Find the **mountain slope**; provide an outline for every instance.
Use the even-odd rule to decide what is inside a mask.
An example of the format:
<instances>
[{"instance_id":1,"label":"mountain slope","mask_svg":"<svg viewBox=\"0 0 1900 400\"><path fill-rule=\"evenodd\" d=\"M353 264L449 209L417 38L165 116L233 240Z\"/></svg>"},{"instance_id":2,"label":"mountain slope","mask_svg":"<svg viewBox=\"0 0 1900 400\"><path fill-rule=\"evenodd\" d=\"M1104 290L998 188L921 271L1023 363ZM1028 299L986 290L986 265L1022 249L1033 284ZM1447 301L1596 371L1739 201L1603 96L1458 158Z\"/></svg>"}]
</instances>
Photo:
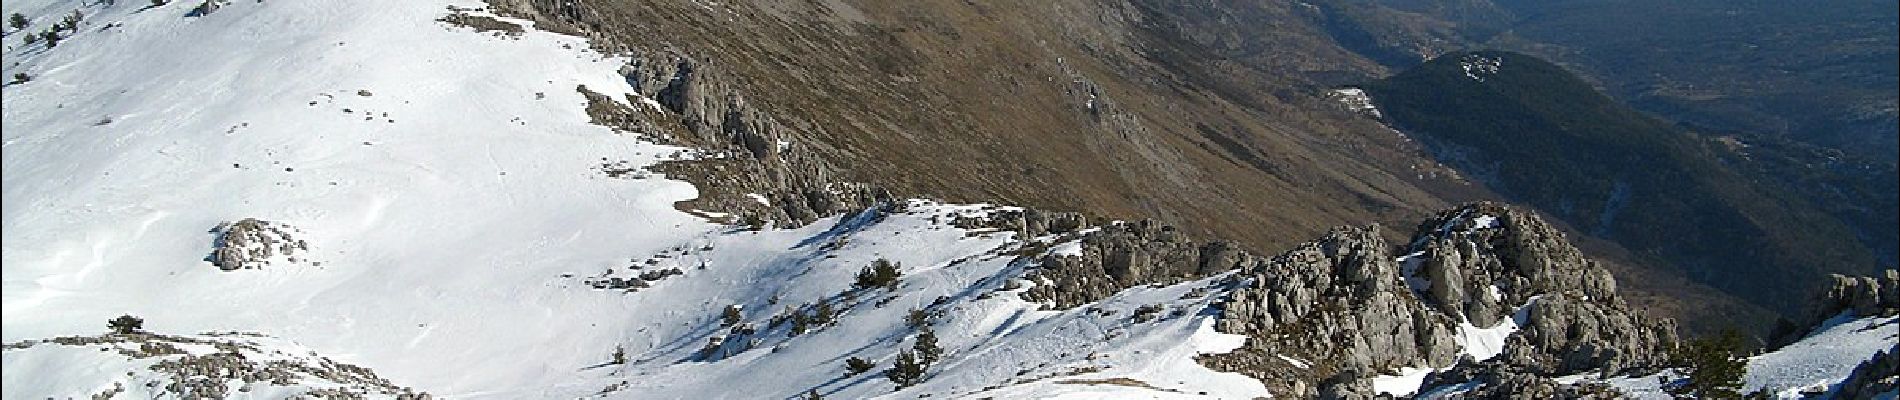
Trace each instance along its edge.
<instances>
[{"instance_id":1,"label":"mountain slope","mask_svg":"<svg viewBox=\"0 0 1900 400\"><path fill-rule=\"evenodd\" d=\"M1365 86L1378 107L1397 127L1417 134L1435 153L1514 200L1537 205L1580 229L1677 266L1691 277L1785 313L1797 311L1781 299L1803 297L1823 271L1863 273L1874 267L1872 252L1843 223L1773 183L1750 179L1719 160L1710 142L1612 101L1562 68L1529 56L1504 51L1449 54L1390 78Z\"/></svg>"},{"instance_id":2,"label":"mountain slope","mask_svg":"<svg viewBox=\"0 0 1900 400\"><path fill-rule=\"evenodd\" d=\"M185 5L138 8L125 4L84 8L84 28L55 47L15 48L7 72L31 73L33 81L5 87L5 339L10 343L98 332L98 322L127 312L143 317L154 332L254 331L290 340L345 363L368 366L390 381L449 397L785 397L816 390L838 397L888 395L894 387L876 371L843 380L844 356L864 357L888 369L894 352L915 342L905 317L913 308L934 314L945 358L912 393L998 391L1021 397L1142 395L1251 397L1264 394L1258 382L1195 365L1193 355L1232 348L1234 337L1211 332L1211 318L1193 311L1214 295L1183 296L1198 283L1118 294L1091 307L1047 312L1010 294L1032 286L1010 276L1024 267L1005 253L1030 243L1008 233L950 227L954 214L974 218L997 208L916 204L909 213L870 212L817 219L797 229L754 231L713 223L718 213L674 210L675 203L695 197L694 187L646 170L661 161L719 156L652 142L591 123L588 93L604 93L622 108L649 107L618 71L629 60L592 53L586 43L478 10L480 4L407 2L389 6L271 2L229 4L205 16L189 16ZM81 364L96 361L37 348L6 352L9 397L89 396L101 387L52 385L41 378L64 374L39 358ZM876 258L904 265L898 289L850 290L853 274ZM763 347L744 352L753 342L720 322L722 310L735 304ZM837 308L829 319L793 336L789 315L817 316L820 301ZM64 13L69 3L17 4L23 10ZM1136 307L1156 305L1169 312L1133 319ZM749 381L762 393L738 390L734 383ZM704 350L715 337L731 346Z\"/></svg>"},{"instance_id":3,"label":"mountain slope","mask_svg":"<svg viewBox=\"0 0 1900 400\"><path fill-rule=\"evenodd\" d=\"M1578 72L1609 95L1640 110L1671 121L1715 131L1738 132L1832 149L1892 166L1899 143L1900 104L1894 95L1900 87L1900 71L1892 61L1900 49L1900 15L1888 1L1843 2L1822 7L1790 2L1701 0L1666 2L1623 0L1525 1L1519 0L1351 0L1310 2L1363 34L1355 50L1394 69L1406 69L1448 52L1494 49L1521 52L1557 63ZM1354 43L1350 37L1340 37L1340 43Z\"/></svg>"},{"instance_id":4,"label":"mountain slope","mask_svg":"<svg viewBox=\"0 0 1900 400\"><path fill-rule=\"evenodd\" d=\"M911 199L837 177L845 160L824 158L830 143L771 127L780 120L740 99L701 62L663 51L601 54L613 44L550 32L584 32L557 19L454 1L385 4L265 2L185 4L7 3L41 21L78 9L83 16L58 44L10 48L4 72L33 78L4 88L4 207L1 211L6 396L27 398L158 394L180 381L226 397L429 394L458 398L785 398L814 394L834 398L1235 398L1403 393L1419 389L1419 372L1485 361L1551 374L1654 368L1675 338L1672 327L1623 303L1613 277L1535 213L1488 202L1440 212L1394 246L1378 225L1342 228L1273 257L1256 256L1238 242L1194 239L1188 229L1151 220L1115 221L1018 207ZM98 335L98 322L124 313L144 317L148 332ZM312 376L256 381L275 367ZM1233 165L1274 165L1232 149ZM202 363L167 375L172 356ZM1321 179L1377 176L1375 167ZM570 20L586 9L553 8Z\"/></svg>"},{"instance_id":5,"label":"mountain slope","mask_svg":"<svg viewBox=\"0 0 1900 400\"><path fill-rule=\"evenodd\" d=\"M235 3L203 17L188 17L188 4L153 7L124 3L89 8L81 30L55 47L14 48L6 72L31 74L33 81L4 88L5 340L95 333L98 322L126 312L144 317L159 332L254 331L291 340L346 362L373 367L393 381L445 395L514 390L565 381L571 366L600 359L631 322L578 320L571 315L627 314L630 306L612 297L580 295L558 288L559 274L616 264L633 255L650 254L719 227L672 209L671 202L693 197L693 187L676 181L613 179L599 169L603 157L639 167L685 149L648 144L589 123L576 84L608 90L626 85L613 70L623 62L596 55L579 39L530 30L518 36L487 35L435 21L449 13L446 2L404 2L380 6L297 2ZM206 261L219 237L207 230L248 217L290 226L308 248L260 268L223 272ZM64 15L76 2L20 3L7 6ZM504 354L537 354L529 361L495 356Z\"/></svg>"},{"instance_id":6,"label":"mountain slope","mask_svg":"<svg viewBox=\"0 0 1900 400\"><path fill-rule=\"evenodd\" d=\"M541 22L543 26L599 39L598 45L648 60L629 71L643 93L675 108L680 124L662 120L655 130L704 142L794 142L795 147L758 158L764 165L786 156L822 160L828 179L879 184L895 194L968 202L998 202L1125 219L1156 219L1203 238L1226 237L1258 251L1281 249L1319 234L1333 226L1372 220L1407 223L1449 203L1427 185L1458 185L1444 179L1420 180L1411 168L1430 162L1380 127L1331 107L1320 79L1369 78L1379 67L1334 44L1303 7L1288 3L1028 2L1004 6L969 2L930 2L900 6L876 1L780 2L582 2L498 0L496 9Z\"/></svg>"}]
</instances>

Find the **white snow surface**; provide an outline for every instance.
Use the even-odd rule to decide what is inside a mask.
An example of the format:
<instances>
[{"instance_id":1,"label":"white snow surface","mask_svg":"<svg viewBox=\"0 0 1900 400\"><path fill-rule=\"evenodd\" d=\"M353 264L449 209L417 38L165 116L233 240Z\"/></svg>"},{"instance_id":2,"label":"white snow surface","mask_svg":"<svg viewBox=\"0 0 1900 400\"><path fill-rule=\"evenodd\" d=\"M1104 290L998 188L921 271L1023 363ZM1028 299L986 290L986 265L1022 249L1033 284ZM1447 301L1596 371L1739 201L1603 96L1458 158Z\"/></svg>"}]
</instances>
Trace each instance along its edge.
<instances>
[{"instance_id":1,"label":"white snow surface","mask_svg":"<svg viewBox=\"0 0 1900 400\"><path fill-rule=\"evenodd\" d=\"M1892 348L1893 343L1900 339L1900 317L1871 317L1857 318L1847 312L1827 321L1802 340L1771 352L1750 358L1745 379L1744 393L1767 388L1781 398L1800 398L1803 389L1818 388L1824 390L1846 378L1858 364L1871 358L1875 353Z\"/></svg>"},{"instance_id":2,"label":"white snow surface","mask_svg":"<svg viewBox=\"0 0 1900 400\"><path fill-rule=\"evenodd\" d=\"M1408 396L1418 391L1423 384L1425 379L1433 372L1441 369L1414 367L1401 368L1396 375L1384 375L1372 377L1372 386L1375 392L1399 396Z\"/></svg>"},{"instance_id":3,"label":"white snow surface","mask_svg":"<svg viewBox=\"0 0 1900 400\"><path fill-rule=\"evenodd\" d=\"M1382 115L1370 97L1363 89L1357 88L1343 88L1333 90L1330 95L1348 109L1373 118L1380 118Z\"/></svg>"},{"instance_id":4,"label":"white snow surface","mask_svg":"<svg viewBox=\"0 0 1900 400\"><path fill-rule=\"evenodd\" d=\"M1872 358L1877 352L1888 349L1900 338L1900 317L1857 317L1845 313L1827 321L1801 340L1778 349L1751 357L1748 361L1742 392L1749 393L1766 389L1778 399L1805 399L1803 392L1830 392L1862 362ZM1672 398L1664 389L1666 383L1686 378L1680 371L1668 370L1656 374L1630 377L1596 378L1594 372L1560 378L1559 382L1599 381L1616 388L1631 398L1664 400Z\"/></svg>"},{"instance_id":5,"label":"white snow surface","mask_svg":"<svg viewBox=\"0 0 1900 400\"><path fill-rule=\"evenodd\" d=\"M4 360L5 376L0 391L7 398L43 398L51 394L40 389L51 387L76 388L70 396L87 397L95 394L114 393L114 398L162 398L176 396L167 391L165 386L178 381L174 371L161 372L151 369L155 364L180 362L188 356L203 356L228 351L241 355L241 361L259 369L285 365L298 367L277 369L290 375L282 382L263 381L247 383L234 379L225 382L229 391L242 390L243 395L255 398L286 398L317 389L345 390L360 393L375 393L385 397L397 394L392 390L350 380L349 372L332 361L294 343L266 336L233 332L171 338L63 344L44 342L22 348L8 348ZM137 353L142 350L166 348L182 352L174 354L161 352ZM203 379L207 375L191 375Z\"/></svg>"},{"instance_id":6,"label":"white snow surface","mask_svg":"<svg viewBox=\"0 0 1900 400\"><path fill-rule=\"evenodd\" d=\"M1211 294L1185 295L1219 277L1160 288L1140 287L1074 310L1044 311L1001 288L1028 266L1003 253L1023 245L1012 233L977 233L927 221L928 214L974 214L1004 208L919 202L908 214L836 216L798 229L748 231L711 223L674 209L672 203L697 196L691 184L665 179L614 179L595 169L604 160L647 166L683 152L587 123L577 85L618 98L630 90L615 71L625 60L593 53L581 39L532 30L515 37L482 34L437 22L449 6L480 7L471 1L414 0L397 2L233 2L206 16L186 17L194 3L88 5L79 32L53 48L17 46L7 50L3 74L28 73L33 81L4 87L4 204L0 224L4 240L4 341L102 333L104 320L122 314L140 315L155 332L253 331L282 338L339 361L367 367L398 384L450 398L783 398L815 389L830 398L911 397L1083 398L1266 397L1259 381L1202 368L1192 355L1236 349L1245 338L1212 331ZM222 272L205 261L215 238L206 230L247 217L296 225L316 262ZM762 327L787 307L821 299L839 306L837 324L795 337L763 328L758 346L714 362L693 359L700 347L725 332L718 315L728 305L743 305L744 323ZM945 355L922 384L897 392L879 373L912 339L903 317L911 308L930 309ZM7 352L6 398L90 396L104 380L130 371L110 366L95 378L56 369L19 369L30 353ZM898 290L848 295L854 272L878 257L902 263L904 275ZM682 270L635 292L594 289L587 278L632 275L632 268ZM81 6L75 1L25 0L4 4L44 25ZM845 379L842 363L849 356L879 361L879 370ZM1134 308L1163 306L1158 319L1134 323ZM626 349L629 364L608 363L615 347ZM1144 385L1093 384L1119 377Z\"/></svg>"},{"instance_id":7,"label":"white snow surface","mask_svg":"<svg viewBox=\"0 0 1900 400\"><path fill-rule=\"evenodd\" d=\"M1497 217L1489 215L1480 215L1472 219L1473 230L1498 228L1500 223Z\"/></svg>"},{"instance_id":8,"label":"white snow surface","mask_svg":"<svg viewBox=\"0 0 1900 400\"><path fill-rule=\"evenodd\" d=\"M1483 82L1485 77L1496 74L1499 70L1501 66L1501 58L1496 58L1486 57L1474 54L1469 54L1460 59L1461 66L1467 77L1476 81Z\"/></svg>"}]
</instances>

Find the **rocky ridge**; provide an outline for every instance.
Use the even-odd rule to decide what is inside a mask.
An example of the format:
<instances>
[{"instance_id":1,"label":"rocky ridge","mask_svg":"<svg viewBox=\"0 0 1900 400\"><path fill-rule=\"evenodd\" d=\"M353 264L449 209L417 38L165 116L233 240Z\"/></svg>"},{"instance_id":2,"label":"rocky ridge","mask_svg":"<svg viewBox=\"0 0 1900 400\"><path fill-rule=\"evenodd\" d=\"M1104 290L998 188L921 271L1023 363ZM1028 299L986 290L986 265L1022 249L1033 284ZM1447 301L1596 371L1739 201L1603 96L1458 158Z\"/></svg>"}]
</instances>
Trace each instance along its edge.
<instances>
[{"instance_id":1,"label":"rocky ridge","mask_svg":"<svg viewBox=\"0 0 1900 400\"><path fill-rule=\"evenodd\" d=\"M96 386L107 388L93 398L113 398L122 394L129 397L228 398L245 396L330 399L390 398L399 399L430 399L431 395L395 384L364 367L337 362L285 341L254 333L229 332L194 335L168 335L140 331L92 336L75 336L7 343L4 347L10 358L15 357L83 357L96 353L106 355L110 359L87 367L127 371L123 374L102 376ZM63 379L87 379L90 375L76 373ZM109 368L102 364L127 363L126 368Z\"/></svg>"},{"instance_id":2,"label":"rocky ridge","mask_svg":"<svg viewBox=\"0 0 1900 400\"><path fill-rule=\"evenodd\" d=\"M1259 257L1225 241L1197 242L1172 227L1151 221L1117 222L1089 228L1077 216L1028 210L984 220L960 221L960 225L1018 231L1026 237L1076 234L1079 248L1034 253L1038 265L1024 273L1035 284L1024 297L1061 310L1087 304L1132 286L1173 283L1235 271L1224 285L1218 331L1250 336L1246 346L1231 353L1203 356L1200 361L1215 369L1243 373L1267 383L1274 393L1305 397L1371 397L1368 378L1410 367L1450 368L1438 380L1505 382L1537 381L1536 385L1505 384L1488 390L1521 395L1601 393L1596 389L1557 384L1542 377L1590 371L1612 374L1662 367L1676 339L1673 321L1648 319L1618 298L1613 276L1570 244L1563 234L1531 212L1482 201L1446 211L1420 224L1409 246L1389 245L1379 234L1380 226L1342 227L1275 257ZM1485 328L1510 332L1500 343L1477 343Z\"/></svg>"},{"instance_id":3,"label":"rocky ridge","mask_svg":"<svg viewBox=\"0 0 1900 400\"><path fill-rule=\"evenodd\" d=\"M1895 344L1892 348L1878 353L1872 358L1863 362L1853 370L1849 377L1841 382L1835 394L1839 399L1863 400L1880 398L1884 394L1890 394L1900 389L1900 344Z\"/></svg>"},{"instance_id":4,"label":"rocky ridge","mask_svg":"<svg viewBox=\"0 0 1900 400\"><path fill-rule=\"evenodd\" d=\"M1235 270L1219 330L1252 337L1243 350L1202 359L1217 369L1242 372L1268 383L1275 393L1356 397L1368 377L1404 368L1458 364L1463 328L1522 324L1522 334L1511 335L1503 356L1512 373L1554 374L1593 370L1611 372L1658 363L1674 340L1673 323L1636 316L1615 294L1614 278L1568 243L1559 232L1534 215L1493 204L1477 202L1428 220L1401 251L1379 237L1379 225L1336 229L1273 259L1252 255L1231 241L1198 242L1177 228L1154 221L1111 223L1091 228L1081 215L1028 210L958 225L1016 231L1029 238L1051 234L1080 236L1080 251L1023 252L1023 256L1041 258L1023 277L1036 283L1023 297L1063 309L1091 303L1133 286L1176 283ZM640 98L615 99L586 90L595 122L703 151L702 156L664 163L655 170L699 186L701 197L679 205L688 210L715 210L757 227L769 221L798 226L822 217L888 203L893 194L880 186L850 182L817 151L799 148L799 124L785 124L749 101L718 68L676 48L639 49L607 40L595 44L633 59L620 71ZM569 3L519 1L495 3L500 12L536 21L537 26L596 37L604 22L596 11ZM1115 117L1115 103L1079 77L1071 91L1088 97L1087 110ZM1299 369L1290 358L1322 361Z\"/></svg>"},{"instance_id":5,"label":"rocky ridge","mask_svg":"<svg viewBox=\"0 0 1900 400\"><path fill-rule=\"evenodd\" d=\"M1784 346L1804 337L1827 321L1842 316L1859 318L1900 316L1900 270L1888 269L1878 276L1849 276L1834 274L1829 277L1831 284L1814 299L1802 330L1785 331L1774 340L1777 346ZM1900 388L1900 343L1894 345L1859 364L1848 377L1841 382L1833 394L1840 399L1871 399Z\"/></svg>"}]
</instances>

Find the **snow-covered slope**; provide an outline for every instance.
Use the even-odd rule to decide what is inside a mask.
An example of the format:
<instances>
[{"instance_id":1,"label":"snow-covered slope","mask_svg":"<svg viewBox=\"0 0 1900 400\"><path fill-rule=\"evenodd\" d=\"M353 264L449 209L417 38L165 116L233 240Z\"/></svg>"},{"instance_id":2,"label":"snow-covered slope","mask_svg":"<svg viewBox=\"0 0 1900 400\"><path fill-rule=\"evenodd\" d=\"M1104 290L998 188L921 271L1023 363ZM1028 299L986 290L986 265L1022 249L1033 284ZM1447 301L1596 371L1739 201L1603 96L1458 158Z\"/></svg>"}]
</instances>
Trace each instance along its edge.
<instances>
[{"instance_id":1,"label":"snow-covered slope","mask_svg":"<svg viewBox=\"0 0 1900 400\"><path fill-rule=\"evenodd\" d=\"M279 398L303 395L321 398L385 397L416 398L421 396L375 375L372 371L353 365L339 363L297 345L263 335L233 332L185 336L130 334L61 337L48 340L11 343L6 346L4 387L0 387L6 398L40 398L60 395L99 398L212 398L229 397Z\"/></svg>"},{"instance_id":2,"label":"snow-covered slope","mask_svg":"<svg viewBox=\"0 0 1900 400\"><path fill-rule=\"evenodd\" d=\"M1090 307L1048 312L1015 296L1032 282L1011 280L1022 267L1011 254L1036 239L1044 246L1069 238L1016 238L1013 232L968 232L931 215L984 212L980 207L916 203L908 211L835 217L796 229L745 230L709 223L672 207L697 193L686 182L604 172L694 155L691 150L648 143L589 123L577 85L618 98L630 91L615 70L626 61L592 52L582 40L529 29L520 35L485 33L436 21L457 8L482 7L467 1L233 2L201 16L187 3L27 1L7 2L3 12L31 15L35 33L76 9L86 16L55 48L23 44L10 33L4 75L27 74L32 80L4 87L4 341L102 333L102 322L121 313L142 316L153 333L256 331L342 362L367 367L395 384L450 397L527 398L565 397L740 398L785 397L813 391L839 398L933 394L978 397L1252 397L1266 394L1258 381L1203 369L1192 356L1239 346L1239 337L1212 332L1204 281L1130 290ZM71 373L69 366L101 361L38 346L5 352L7 398L90 396L139 363L101 364L98 376ZM904 319L912 308L928 310L945 354L920 385L897 393L879 374L916 334ZM789 307L822 299L837 307L835 323L797 336L770 321ZM851 290L852 275L878 257L901 263L904 275L895 291ZM727 339L719 358L700 354L708 341L731 334L720 314L735 304L754 333ZM225 244L256 256L227 271L213 264ZM877 371L842 378L847 356L877 361ZM277 230L233 240L236 226L272 226ZM615 348L624 349L628 363L612 364ZM252 393L266 398L297 390Z\"/></svg>"},{"instance_id":3,"label":"snow-covered slope","mask_svg":"<svg viewBox=\"0 0 1900 400\"><path fill-rule=\"evenodd\" d=\"M1830 385L1840 383L1861 363L1873 357L1875 353L1891 348L1896 341L1900 341L1900 317L1884 316L1857 317L1847 312L1825 322L1800 341L1749 359L1744 391L1749 392L1766 389L1782 398L1800 398L1802 390L1828 390Z\"/></svg>"},{"instance_id":4,"label":"snow-covered slope","mask_svg":"<svg viewBox=\"0 0 1900 400\"><path fill-rule=\"evenodd\" d=\"M1764 390L1780 399L1802 399L1814 394L1831 393L1861 363L1870 359L1877 353L1891 348L1900 337L1900 316L1875 316L1857 317L1849 313L1844 313L1820 325L1800 340L1778 349L1748 358L1742 393L1751 393ZM1599 381L1616 388L1631 397L1642 399L1671 399L1671 395L1664 390L1665 385L1685 379L1679 371L1669 370L1655 374L1630 377L1621 377L1598 380L1588 376L1576 376L1559 379L1566 382Z\"/></svg>"}]
</instances>

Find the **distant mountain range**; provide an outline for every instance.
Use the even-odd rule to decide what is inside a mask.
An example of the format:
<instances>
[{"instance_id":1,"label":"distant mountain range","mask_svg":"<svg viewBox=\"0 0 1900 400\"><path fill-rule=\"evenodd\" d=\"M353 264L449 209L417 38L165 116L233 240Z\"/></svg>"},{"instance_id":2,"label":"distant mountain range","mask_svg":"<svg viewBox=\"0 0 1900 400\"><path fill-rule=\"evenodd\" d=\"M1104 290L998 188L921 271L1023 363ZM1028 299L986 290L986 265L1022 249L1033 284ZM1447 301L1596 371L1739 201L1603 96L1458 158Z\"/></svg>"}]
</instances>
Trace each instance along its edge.
<instances>
[{"instance_id":1,"label":"distant mountain range","mask_svg":"<svg viewBox=\"0 0 1900 400\"><path fill-rule=\"evenodd\" d=\"M1893 193L1892 169L1827 168L1796 160L1795 145L1750 143L1738 138L1699 134L1629 108L1594 90L1592 86L1557 65L1518 53L1488 51L1449 54L1364 87L1382 114L1401 130L1415 135L1439 157L1511 199L1538 206L1580 230L1610 240L1684 270L1690 276L1788 314L1801 310L1777 299L1804 296L1824 273L1870 274L1880 257L1894 252ZM1776 176L1804 170L1805 175L1776 180Z\"/></svg>"}]
</instances>

